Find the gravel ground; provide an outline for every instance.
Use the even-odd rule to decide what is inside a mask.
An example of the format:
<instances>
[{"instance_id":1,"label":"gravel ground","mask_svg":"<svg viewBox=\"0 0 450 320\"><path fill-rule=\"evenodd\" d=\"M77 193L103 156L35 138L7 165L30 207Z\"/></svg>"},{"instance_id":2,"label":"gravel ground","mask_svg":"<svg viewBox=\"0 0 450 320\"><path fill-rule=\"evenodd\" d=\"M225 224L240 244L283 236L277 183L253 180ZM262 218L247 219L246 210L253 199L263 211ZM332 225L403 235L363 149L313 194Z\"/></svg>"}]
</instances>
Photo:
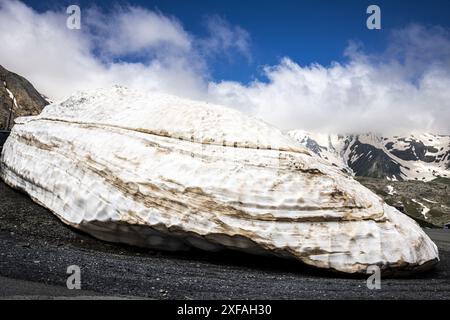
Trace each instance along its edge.
<instances>
[{"instance_id":1,"label":"gravel ground","mask_svg":"<svg viewBox=\"0 0 450 320\"><path fill-rule=\"evenodd\" d=\"M209 253L197 251L182 253L167 253L102 242L68 227L63 224L47 210L32 202L27 196L12 189L0 181L0 298L12 299L49 298L98 298L203 299L450 299L450 232L446 230L426 230L436 242L440 250L441 263L431 271L410 278L382 279L381 290L368 290L365 278L349 278L306 267L297 262L274 258L257 257L233 252ZM81 269L81 290L66 290L67 267L71 265L78 265Z\"/></svg>"}]
</instances>

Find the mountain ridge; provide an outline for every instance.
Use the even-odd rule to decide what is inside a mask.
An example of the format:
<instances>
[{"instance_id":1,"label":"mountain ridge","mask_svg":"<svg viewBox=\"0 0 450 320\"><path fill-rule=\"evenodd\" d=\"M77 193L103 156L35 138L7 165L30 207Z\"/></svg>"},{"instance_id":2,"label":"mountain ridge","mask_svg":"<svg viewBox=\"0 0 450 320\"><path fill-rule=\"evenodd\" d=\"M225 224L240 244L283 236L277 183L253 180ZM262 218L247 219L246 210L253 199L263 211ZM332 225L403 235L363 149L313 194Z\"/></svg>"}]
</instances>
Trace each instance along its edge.
<instances>
[{"instance_id":1,"label":"mountain ridge","mask_svg":"<svg viewBox=\"0 0 450 320\"><path fill-rule=\"evenodd\" d=\"M394 181L406 181L410 180L429 181L441 177L450 178L450 135L426 133L415 133L399 135L384 135L372 133L356 134L334 134L314 133L301 130L293 130L288 132L290 136L319 156L336 166L357 176L379 178L384 178Z\"/></svg>"}]
</instances>

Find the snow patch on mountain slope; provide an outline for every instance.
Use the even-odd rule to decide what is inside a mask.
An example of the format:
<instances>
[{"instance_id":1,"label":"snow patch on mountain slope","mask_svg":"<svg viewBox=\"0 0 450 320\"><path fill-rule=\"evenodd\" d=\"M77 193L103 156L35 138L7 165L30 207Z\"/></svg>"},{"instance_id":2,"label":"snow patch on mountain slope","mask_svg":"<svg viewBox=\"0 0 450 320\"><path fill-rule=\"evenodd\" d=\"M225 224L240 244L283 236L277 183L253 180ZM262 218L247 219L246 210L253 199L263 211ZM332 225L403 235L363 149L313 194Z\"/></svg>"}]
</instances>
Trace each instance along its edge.
<instances>
[{"instance_id":1,"label":"snow patch on mountain slope","mask_svg":"<svg viewBox=\"0 0 450 320\"><path fill-rule=\"evenodd\" d=\"M431 210L423 204L415 199L411 199L413 202L419 204L422 208L421 214L423 215L425 219L428 219L427 213Z\"/></svg>"},{"instance_id":2,"label":"snow patch on mountain slope","mask_svg":"<svg viewBox=\"0 0 450 320\"><path fill-rule=\"evenodd\" d=\"M351 169L347 164L346 158L343 152L345 142L339 136L335 135L322 134L318 133L313 135L305 131L299 130L288 132L288 135L296 140L320 157L335 166L348 173L354 173Z\"/></svg>"},{"instance_id":3,"label":"snow patch on mountain slope","mask_svg":"<svg viewBox=\"0 0 450 320\"><path fill-rule=\"evenodd\" d=\"M7 92L9 96L9 97L13 102L15 108L19 107L18 106L17 101L13 93L8 89L6 81L4 81L4 85Z\"/></svg>"},{"instance_id":4,"label":"snow patch on mountain slope","mask_svg":"<svg viewBox=\"0 0 450 320\"><path fill-rule=\"evenodd\" d=\"M389 185L387 186L388 192L386 192L390 195L394 195L396 193L393 186Z\"/></svg>"}]
</instances>

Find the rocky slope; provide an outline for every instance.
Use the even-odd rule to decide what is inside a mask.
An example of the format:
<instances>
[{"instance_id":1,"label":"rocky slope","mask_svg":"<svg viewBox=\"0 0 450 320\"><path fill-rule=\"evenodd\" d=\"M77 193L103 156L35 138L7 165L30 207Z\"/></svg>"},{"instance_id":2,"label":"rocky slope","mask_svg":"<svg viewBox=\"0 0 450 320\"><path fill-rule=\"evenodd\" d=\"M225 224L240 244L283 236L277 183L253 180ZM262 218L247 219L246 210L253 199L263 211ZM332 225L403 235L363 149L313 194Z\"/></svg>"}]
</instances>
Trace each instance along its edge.
<instances>
[{"instance_id":1,"label":"rocky slope","mask_svg":"<svg viewBox=\"0 0 450 320\"><path fill-rule=\"evenodd\" d=\"M48 103L38 91L33 86L28 80L14 73L9 71L0 65L0 129L4 129L11 128L13 124L13 119L22 116L35 115L39 114Z\"/></svg>"},{"instance_id":2,"label":"rocky slope","mask_svg":"<svg viewBox=\"0 0 450 320\"><path fill-rule=\"evenodd\" d=\"M389 204L413 218L423 227L443 227L446 223L450 222L450 179L444 178L438 178L432 181L427 182L419 181L388 181L387 179L363 177L357 177L358 181L379 195Z\"/></svg>"}]
</instances>

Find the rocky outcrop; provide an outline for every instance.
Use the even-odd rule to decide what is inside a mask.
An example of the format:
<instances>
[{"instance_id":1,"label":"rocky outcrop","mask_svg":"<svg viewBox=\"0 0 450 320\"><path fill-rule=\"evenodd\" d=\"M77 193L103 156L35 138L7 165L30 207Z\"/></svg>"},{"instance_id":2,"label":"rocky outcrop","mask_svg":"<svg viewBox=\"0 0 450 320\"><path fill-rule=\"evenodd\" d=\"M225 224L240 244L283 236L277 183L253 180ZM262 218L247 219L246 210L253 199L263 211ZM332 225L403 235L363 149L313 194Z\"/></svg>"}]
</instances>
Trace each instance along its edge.
<instances>
[{"instance_id":1,"label":"rocky outcrop","mask_svg":"<svg viewBox=\"0 0 450 320\"><path fill-rule=\"evenodd\" d=\"M49 105L40 115L18 119L3 149L0 174L6 183L29 194L33 200L50 209L63 221L100 239L168 250L183 250L193 247L212 251L229 248L257 254L269 254L296 259L311 266L348 273L365 272L368 266L377 265L385 272L418 271L428 269L438 261L437 247L414 221L385 203L375 194L336 167L321 159L275 128L228 108L157 93L144 93L117 88L76 94L62 103Z\"/></svg>"},{"instance_id":2,"label":"rocky outcrop","mask_svg":"<svg viewBox=\"0 0 450 320\"><path fill-rule=\"evenodd\" d=\"M12 127L15 118L22 116L36 115L40 113L44 107L48 103L28 80L18 75L7 70L0 65L0 129L8 129Z\"/></svg>"}]
</instances>

